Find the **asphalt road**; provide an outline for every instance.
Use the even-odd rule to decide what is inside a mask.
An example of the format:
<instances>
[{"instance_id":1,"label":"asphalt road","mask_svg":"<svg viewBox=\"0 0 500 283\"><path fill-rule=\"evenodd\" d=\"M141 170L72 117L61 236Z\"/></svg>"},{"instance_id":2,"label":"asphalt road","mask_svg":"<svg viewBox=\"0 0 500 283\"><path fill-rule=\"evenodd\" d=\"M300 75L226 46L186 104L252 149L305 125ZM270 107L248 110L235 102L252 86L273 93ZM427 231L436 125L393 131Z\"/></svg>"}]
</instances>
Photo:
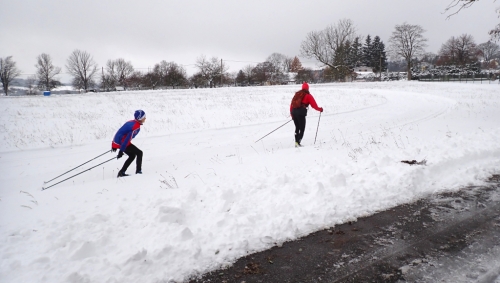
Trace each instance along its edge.
<instances>
[{"instance_id":1,"label":"asphalt road","mask_svg":"<svg viewBox=\"0 0 500 283\"><path fill-rule=\"evenodd\" d=\"M295 241L241 258L228 269L214 271L189 282L239 282L365 282L489 282L500 283L500 175L495 175L490 178L488 185L480 187L468 187L456 192L431 196L411 204L402 205L383 212L329 229L317 232Z\"/></svg>"}]
</instances>

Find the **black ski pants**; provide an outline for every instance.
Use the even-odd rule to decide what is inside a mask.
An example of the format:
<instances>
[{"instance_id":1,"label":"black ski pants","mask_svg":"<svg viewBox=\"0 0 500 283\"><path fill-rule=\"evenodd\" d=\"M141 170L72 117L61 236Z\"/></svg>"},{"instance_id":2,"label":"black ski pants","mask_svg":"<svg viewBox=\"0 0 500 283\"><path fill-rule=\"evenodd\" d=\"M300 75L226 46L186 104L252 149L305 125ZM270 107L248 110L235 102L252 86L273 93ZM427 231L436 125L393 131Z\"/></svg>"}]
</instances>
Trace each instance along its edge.
<instances>
[{"instance_id":1,"label":"black ski pants","mask_svg":"<svg viewBox=\"0 0 500 283\"><path fill-rule=\"evenodd\" d=\"M306 124L306 116L300 115L293 115L293 119L295 126L295 142L297 142L300 144L301 141L304 135L305 128Z\"/></svg>"},{"instance_id":2,"label":"black ski pants","mask_svg":"<svg viewBox=\"0 0 500 283\"><path fill-rule=\"evenodd\" d=\"M131 145L128 145L124 152L124 153L128 155L128 159L125 162L121 170L121 172L125 173L128 168L136 157L137 157L136 162L136 172L142 171L142 162L143 152L134 145L130 144Z\"/></svg>"}]
</instances>

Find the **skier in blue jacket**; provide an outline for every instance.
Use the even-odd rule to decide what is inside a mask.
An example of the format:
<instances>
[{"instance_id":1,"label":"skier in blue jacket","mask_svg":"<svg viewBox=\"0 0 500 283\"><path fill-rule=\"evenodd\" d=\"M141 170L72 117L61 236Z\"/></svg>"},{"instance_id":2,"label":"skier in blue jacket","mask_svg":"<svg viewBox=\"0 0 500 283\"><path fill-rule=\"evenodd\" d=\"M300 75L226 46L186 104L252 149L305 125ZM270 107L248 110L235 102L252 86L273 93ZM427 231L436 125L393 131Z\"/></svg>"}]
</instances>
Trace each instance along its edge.
<instances>
[{"instance_id":1,"label":"skier in blue jacket","mask_svg":"<svg viewBox=\"0 0 500 283\"><path fill-rule=\"evenodd\" d=\"M125 162L122 168L118 173L117 177L130 176L125 173L128 168L135 158L137 157L136 164L136 174L142 174L142 162L143 152L131 143L132 139L138 134L140 130L140 126L143 125L146 119L146 113L142 110L136 110L134 114L135 119L127 122L117 131L112 142L112 151L115 152L119 148L119 154L118 152L117 159L122 157L124 153L128 155L128 158Z\"/></svg>"}]
</instances>

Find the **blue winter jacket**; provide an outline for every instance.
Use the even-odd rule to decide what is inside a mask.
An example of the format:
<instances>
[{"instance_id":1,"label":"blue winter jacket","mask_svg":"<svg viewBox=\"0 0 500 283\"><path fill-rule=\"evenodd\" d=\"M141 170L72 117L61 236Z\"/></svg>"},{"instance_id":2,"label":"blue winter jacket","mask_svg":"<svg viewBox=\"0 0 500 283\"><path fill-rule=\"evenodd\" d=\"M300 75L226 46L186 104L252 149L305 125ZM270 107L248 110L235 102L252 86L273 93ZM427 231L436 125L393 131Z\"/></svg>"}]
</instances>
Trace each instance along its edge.
<instances>
[{"instance_id":1,"label":"blue winter jacket","mask_svg":"<svg viewBox=\"0 0 500 283\"><path fill-rule=\"evenodd\" d=\"M126 122L116 133L112 142L112 148L119 148L120 151L125 151L126 147L131 144L131 140L139 133L141 124L136 120L132 120L127 122Z\"/></svg>"}]
</instances>

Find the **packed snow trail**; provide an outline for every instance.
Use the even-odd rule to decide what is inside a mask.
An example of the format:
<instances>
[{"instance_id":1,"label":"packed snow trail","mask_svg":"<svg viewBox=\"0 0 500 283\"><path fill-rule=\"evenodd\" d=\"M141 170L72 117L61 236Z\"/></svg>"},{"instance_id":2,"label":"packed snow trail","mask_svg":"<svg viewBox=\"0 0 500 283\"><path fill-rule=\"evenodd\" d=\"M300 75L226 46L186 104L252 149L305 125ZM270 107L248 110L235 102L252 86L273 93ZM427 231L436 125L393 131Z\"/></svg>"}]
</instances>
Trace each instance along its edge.
<instances>
[{"instance_id":1,"label":"packed snow trail","mask_svg":"<svg viewBox=\"0 0 500 283\"><path fill-rule=\"evenodd\" d=\"M80 281L131 282L181 281L228 264L240 257L307 234L411 201L441 190L453 190L465 184L479 183L500 165L498 95L496 86L468 86L456 84L406 83L311 85L311 93L323 109L316 145L313 145L318 113L310 109L302 148L293 148L293 124L289 124L257 143L254 142L289 119L288 106L296 86L167 91L91 95L4 99L0 137L9 151L0 153L1 186L0 191L1 236L0 249L3 259L0 265L0 278L6 281L76 282ZM116 175L124 160L109 163L42 192L42 183L84 162L110 147L111 139L117 129L128 120L136 109L145 109L148 119L133 143L144 152L143 174L117 179ZM428 159L428 166L414 167L399 161ZM129 173L136 169L132 163Z\"/></svg>"}]
</instances>

